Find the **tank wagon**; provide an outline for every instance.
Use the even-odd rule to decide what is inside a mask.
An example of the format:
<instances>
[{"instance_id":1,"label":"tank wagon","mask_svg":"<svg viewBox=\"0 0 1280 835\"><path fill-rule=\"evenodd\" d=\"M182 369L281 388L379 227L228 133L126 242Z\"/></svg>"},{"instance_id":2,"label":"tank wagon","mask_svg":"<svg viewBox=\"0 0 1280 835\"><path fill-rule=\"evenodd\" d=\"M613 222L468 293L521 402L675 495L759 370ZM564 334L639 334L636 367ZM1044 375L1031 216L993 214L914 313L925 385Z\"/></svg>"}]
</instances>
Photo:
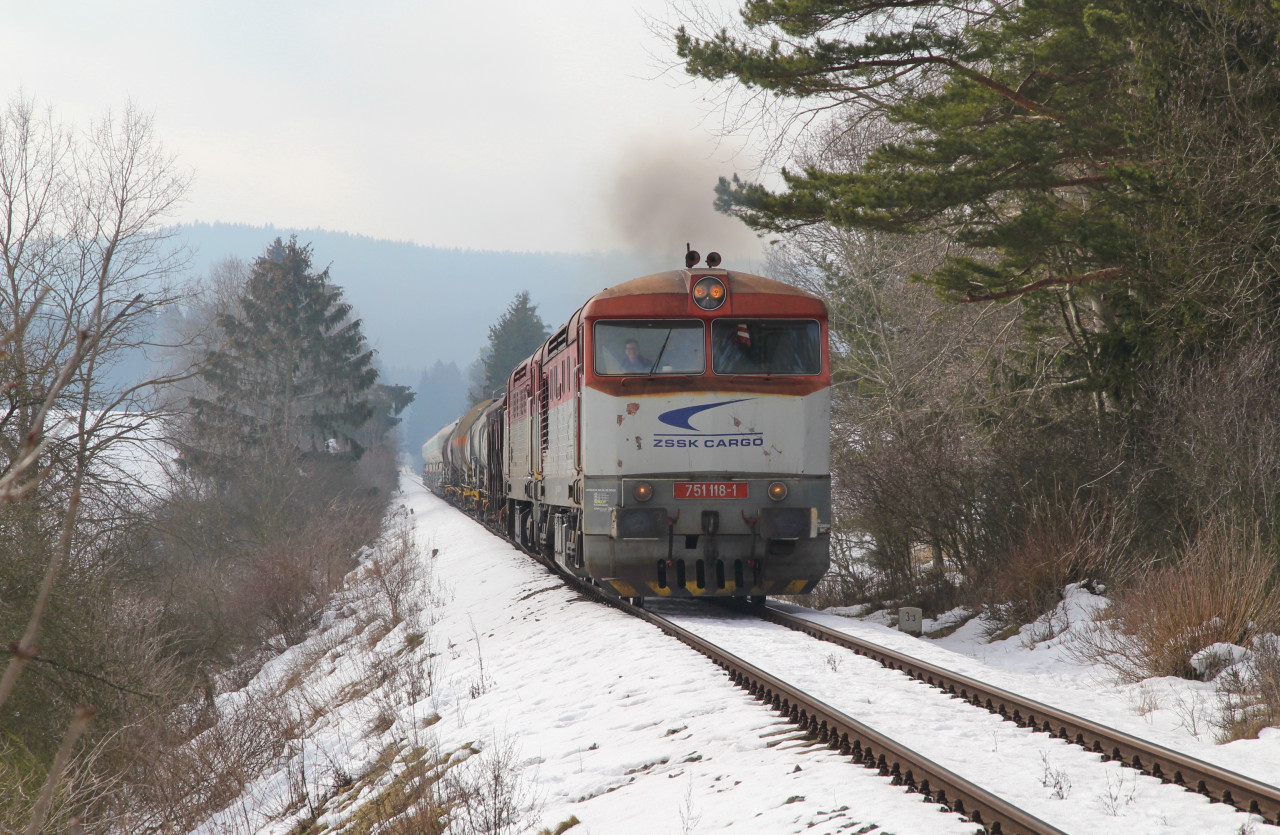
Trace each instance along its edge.
<instances>
[{"instance_id":1,"label":"tank wagon","mask_svg":"<svg viewBox=\"0 0 1280 835\"><path fill-rule=\"evenodd\" d=\"M424 463L422 473L423 484L437 494L443 496L443 490L442 483L445 477L444 448L448 438L457 425L457 419L444 427L424 443L421 452Z\"/></svg>"},{"instance_id":2,"label":"tank wagon","mask_svg":"<svg viewBox=\"0 0 1280 835\"><path fill-rule=\"evenodd\" d=\"M461 508L477 515L487 511L492 493L490 482L500 477L487 469L488 461L497 458L500 440L495 443L491 454L491 438L488 431L501 412L504 402L503 398L493 398L476 404L455 422L444 438L440 448L443 462L439 494Z\"/></svg>"},{"instance_id":3,"label":"tank wagon","mask_svg":"<svg viewBox=\"0 0 1280 835\"><path fill-rule=\"evenodd\" d=\"M826 308L817 296L767 278L718 268L720 258L712 253L703 269L692 252L688 267L631 280L596 294L511 374L504 397L475 406L446 434L446 478L446 497L503 530L513 541L626 598L729 596L753 598L809 592L828 569L830 518L829 433L830 376Z\"/></svg>"}]
</instances>

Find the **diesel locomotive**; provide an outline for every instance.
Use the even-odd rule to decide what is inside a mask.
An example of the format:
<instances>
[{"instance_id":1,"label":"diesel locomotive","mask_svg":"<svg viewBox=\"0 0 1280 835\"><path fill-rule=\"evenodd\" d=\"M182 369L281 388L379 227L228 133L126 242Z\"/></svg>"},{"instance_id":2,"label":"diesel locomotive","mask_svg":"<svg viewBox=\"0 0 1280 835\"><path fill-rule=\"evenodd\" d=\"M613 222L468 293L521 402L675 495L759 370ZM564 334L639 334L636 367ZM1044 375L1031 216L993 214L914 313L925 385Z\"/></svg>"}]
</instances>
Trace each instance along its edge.
<instances>
[{"instance_id":1,"label":"diesel locomotive","mask_svg":"<svg viewBox=\"0 0 1280 835\"><path fill-rule=\"evenodd\" d=\"M629 280L594 295L511 373L504 395L478 404L423 445L424 481L431 489L564 570L637 602L646 597L746 597L758 602L770 595L810 592L828 568L830 529L829 425L830 371L826 307L816 295L768 278L719 268L720 256L711 252L704 267L691 252L684 268Z\"/></svg>"}]
</instances>

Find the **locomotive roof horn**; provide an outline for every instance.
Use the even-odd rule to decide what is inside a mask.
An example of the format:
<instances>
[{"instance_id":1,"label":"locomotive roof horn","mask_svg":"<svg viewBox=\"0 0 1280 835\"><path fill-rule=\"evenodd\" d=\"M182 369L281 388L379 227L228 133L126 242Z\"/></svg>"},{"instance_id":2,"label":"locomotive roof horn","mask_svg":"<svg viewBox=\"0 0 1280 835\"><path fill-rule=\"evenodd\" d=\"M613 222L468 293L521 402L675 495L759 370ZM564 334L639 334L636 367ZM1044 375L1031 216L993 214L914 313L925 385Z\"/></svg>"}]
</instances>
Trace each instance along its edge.
<instances>
[{"instance_id":1,"label":"locomotive roof horn","mask_svg":"<svg viewBox=\"0 0 1280 835\"><path fill-rule=\"evenodd\" d=\"M701 257L698 252L691 249L691 245L687 242L685 260L686 268L691 268L697 264L700 261Z\"/></svg>"},{"instance_id":2,"label":"locomotive roof horn","mask_svg":"<svg viewBox=\"0 0 1280 835\"><path fill-rule=\"evenodd\" d=\"M709 252L706 258L707 267L714 268L718 267L721 262L721 255L717 252Z\"/></svg>"}]
</instances>

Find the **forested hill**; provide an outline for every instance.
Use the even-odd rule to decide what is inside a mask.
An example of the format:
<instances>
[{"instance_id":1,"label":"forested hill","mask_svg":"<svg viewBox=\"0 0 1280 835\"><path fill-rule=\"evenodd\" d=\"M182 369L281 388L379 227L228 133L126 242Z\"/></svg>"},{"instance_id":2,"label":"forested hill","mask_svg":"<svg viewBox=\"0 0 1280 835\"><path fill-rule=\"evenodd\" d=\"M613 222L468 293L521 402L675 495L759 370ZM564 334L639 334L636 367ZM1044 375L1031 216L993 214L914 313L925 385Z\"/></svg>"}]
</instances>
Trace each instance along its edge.
<instances>
[{"instance_id":1,"label":"forested hill","mask_svg":"<svg viewBox=\"0 0 1280 835\"><path fill-rule=\"evenodd\" d=\"M190 271L195 275L205 275L211 265L230 256L252 262L273 239L296 233L300 244L311 244L317 268L329 267L331 276L364 321L364 332L379 352L379 363L395 376L417 372L439 360L466 369L486 343L488 328L520 291L527 290L544 321L557 327L591 294L612 284L654 271L681 266L685 241L673 241L668 259L617 254L526 253L435 248L317 229L308 230L218 223L197 223L177 227L195 252Z\"/></svg>"}]
</instances>

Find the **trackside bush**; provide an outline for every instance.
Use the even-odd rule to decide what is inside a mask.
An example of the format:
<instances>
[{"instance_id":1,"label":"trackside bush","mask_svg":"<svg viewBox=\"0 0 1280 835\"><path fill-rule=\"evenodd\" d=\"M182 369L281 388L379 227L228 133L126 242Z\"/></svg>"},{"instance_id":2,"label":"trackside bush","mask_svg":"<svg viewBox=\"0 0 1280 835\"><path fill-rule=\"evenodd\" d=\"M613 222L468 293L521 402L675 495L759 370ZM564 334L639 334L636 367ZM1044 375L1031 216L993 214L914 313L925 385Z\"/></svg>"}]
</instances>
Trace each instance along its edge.
<instances>
[{"instance_id":1,"label":"trackside bush","mask_svg":"<svg viewBox=\"0 0 1280 835\"><path fill-rule=\"evenodd\" d=\"M1198 651L1219 641L1249 647L1257 637L1277 631L1280 621L1280 589L1275 581L1275 561L1256 533L1246 533L1220 520L1204 528L1176 562L1154 565L1127 585L1101 614L1097 628L1083 632L1074 649L1085 659L1106 666L1127 682L1158 676L1196 677L1190 658Z\"/></svg>"}]
</instances>

